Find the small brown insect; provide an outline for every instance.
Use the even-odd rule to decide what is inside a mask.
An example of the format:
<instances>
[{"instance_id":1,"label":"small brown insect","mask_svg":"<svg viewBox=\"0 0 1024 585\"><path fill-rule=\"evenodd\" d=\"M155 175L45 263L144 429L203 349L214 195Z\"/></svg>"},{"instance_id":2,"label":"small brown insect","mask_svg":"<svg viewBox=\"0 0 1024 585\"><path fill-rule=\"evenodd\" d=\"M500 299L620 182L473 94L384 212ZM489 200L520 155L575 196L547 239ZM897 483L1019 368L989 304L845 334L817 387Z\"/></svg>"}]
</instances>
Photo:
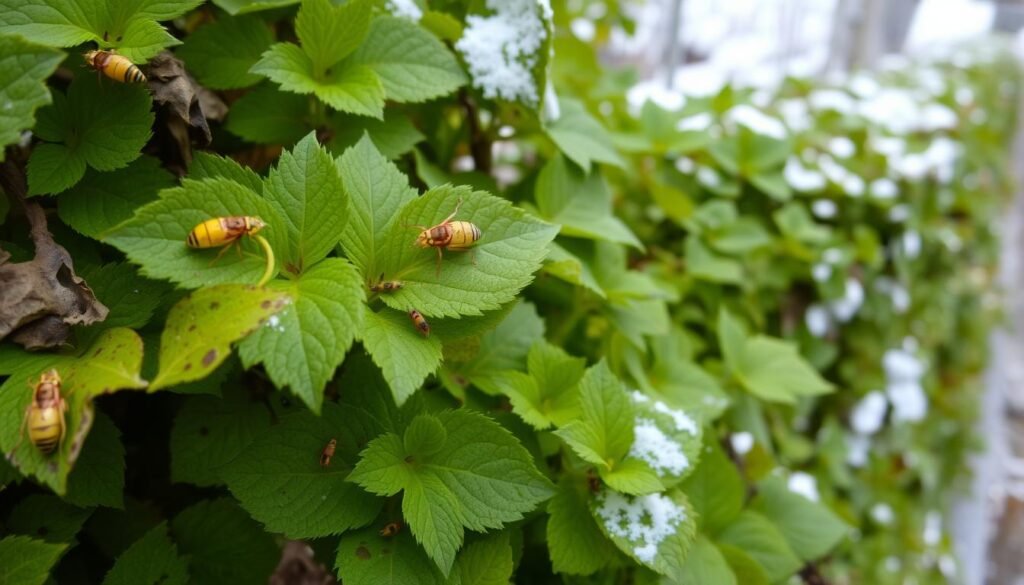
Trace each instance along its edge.
<instances>
[{"instance_id":1,"label":"small brown insect","mask_svg":"<svg viewBox=\"0 0 1024 585\"><path fill-rule=\"evenodd\" d=\"M65 414L68 405L61 395L61 378L56 369L50 369L41 375L39 381L32 389L32 398L25 411L19 441L11 452L12 453L21 445L27 425L30 440L42 454L49 454L58 449L66 431Z\"/></svg>"},{"instance_id":2,"label":"small brown insect","mask_svg":"<svg viewBox=\"0 0 1024 585\"><path fill-rule=\"evenodd\" d=\"M589 469L587 472L587 480L588 488L592 493L596 493L600 492L601 488L601 481L594 469Z\"/></svg>"},{"instance_id":3,"label":"small brown insect","mask_svg":"<svg viewBox=\"0 0 1024 585\"><path fill-rule=\"evenodd\" d=\"M454 251L463 251L470 250L473 254L473 261L475 265L475 253L472 249L473 244L481 238L483 232L474 224L467 221L451 221L459 211L462 202L461 198L452 213L440 223L431 227L411 226L421 230L414 244L422 248L434 247L438 254L437 271L439 275L443 249Z\"/></svg>"},{"instance_id":4,"label":"small brown insect","mask_svg":"<svg viewBox=\"0 0 1024 585\"><path fill-rule=\"evenodd\" d=\"M409 316L415 326L425 337L429 337L430 331L430 325L420 312L415 309L409 310Z\"/></svg>"},{"instance_id":5,"label":"small brown insect","mask_svg":"<svg viewBox=\"0 0 1024 585\"><path fill-rule=\"evenodd\" d=\"M88 66L116 81L124 83L144 83L148 80L138 67L127 58L110 51L94 50L86 52L83 56Z\"/></svg>"},{"instance_id":6,"label":"small brown insect","mask_svg":"<svg viewBox=\"0 0 1024 585\"><path fill-rule=\"evenodd\" d=\"M331 458L334 456L336 449L337 441L332 437L323 449L320 456L320 464L322 467L326 467L330 465Z\"/></svg>"},{"instance_id":7,"label":"small brown insect","mask_svg":"<svg viewBox=\"0 0 1024 585\"><path fill-rule=\"evenodd\" d=\"M387 538L392 537L399 533L402 527L402 523L400 521L396 521L388 524L383 527L379 532L380 536Z\"/></svg>"},{"instance_id":8,"label":"small brown insect","mask_svg":"<svg viewBox=\"0 0 1024 585\"><path fill-rule=\"evenodd\" d=\"M389 293L403 288L404 284L403 282L394 280L390 281L384 281L382 273L378 280L378 282L369 286L369 290L376 293Z\"/></svg>"}]
</instances>

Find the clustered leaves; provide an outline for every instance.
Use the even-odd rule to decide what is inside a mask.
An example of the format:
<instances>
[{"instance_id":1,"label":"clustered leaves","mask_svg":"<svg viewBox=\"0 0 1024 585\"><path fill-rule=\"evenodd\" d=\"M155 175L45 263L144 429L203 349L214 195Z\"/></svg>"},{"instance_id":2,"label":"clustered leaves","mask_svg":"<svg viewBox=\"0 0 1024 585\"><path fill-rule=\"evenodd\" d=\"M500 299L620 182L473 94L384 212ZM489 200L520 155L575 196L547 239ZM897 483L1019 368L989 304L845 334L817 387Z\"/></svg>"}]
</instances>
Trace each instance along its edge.
<instances>
[{"instance_id":1,"label":"clustered leaves","mask_svg":"<svg viewBox=\"0 0 1024 585\"><path fill-rule=\"evenodd\" d=\"M213 1L0 0L0 185L27 185L0 198L0 264L33 257L21 210L26 195L47 208L47 227L110 314L101 323L76 327L58 351L30 353L5 340L0 348L0 487L14 496L0 513L0 582L39 583L75 578L106 583L244 583L265 581L276 566L281 538L304 539L345 584L413 583L460 584L551 580L726 585L877 577L882 558L900 554L906 578L928 579L949 543L920 533L961 466L969 436L972 377L980 371L990 312L981 300L994 265L996 200L1010 189L1001 170L1019 82L996 53L981 53L967 70L931 64L834 89L789 79L770 100L730 86L674 109L626 102L631 76L601 71L595 47L569 34L576 7L521 0L470 3L303 0ZM79 67L88 49L112 50L142 66L166 48L187 67L195 105L213 130L210 151L198 151L147 86L123 84ZM61 374L65 431L56 454L42 455L22 429L41 374L52 367ZM872 91L926 95L953 120L901 133L871 114ZM257 217L274 259L266 286L256 286L270 260L254 239L243 234L228 247L187 247L189 232L209 219ZM473 224L481 236L468 250L417 247L417 235L449 219ZM941 71L958 82L936 90L914 72ZM883 387L881 414L865 414L862 398ZM923 401L942 425L908 424ZM595 23L601 40L623 15L613 9ZM424 332L409 319L414 310L429 326Z\"/></svg>"}]
</instances>

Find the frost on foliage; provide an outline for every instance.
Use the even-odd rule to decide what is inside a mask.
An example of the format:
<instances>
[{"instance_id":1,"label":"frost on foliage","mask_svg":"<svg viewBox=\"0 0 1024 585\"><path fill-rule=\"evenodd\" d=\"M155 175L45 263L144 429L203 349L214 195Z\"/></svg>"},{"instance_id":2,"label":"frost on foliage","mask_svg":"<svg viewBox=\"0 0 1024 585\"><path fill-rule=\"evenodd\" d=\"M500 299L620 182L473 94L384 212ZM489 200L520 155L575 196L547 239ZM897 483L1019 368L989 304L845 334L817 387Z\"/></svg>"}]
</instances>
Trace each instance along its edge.
<instances>
[{"instance_id":1,"label":"frost on foliage","mask_svg":"<svg viewBox=\"0 0 1024 585\"><path fill-rule=\"evenodd\" d=\"M871 435L875 433L881 428L888 405L885 395L876 390L868 393L855 405L850 417L851 428L856 432L863 435Z\"/></svg>"},{"instance_id":2,"label":"frost on foliage","mask_svg":"<svg viewBox=\"0 0 1024 585\"><path fill-rule=\"evenodd\" d=\"M632 546L633 553L640 561L648 564L654 562L660 543L674 534L687 517L685 509L665 495L654 494L632 498L607 490L602 495L596 511L606 530L610 535L626 539Z\"/></svg>"},{"instance_id":3,"label":"frost on foliage","mask_svg":"<svg viewBox=\"0 0 1024 585\"><path fill-rule=\"evenodd\" d=\"M787 485L789 490L814 502L818 502L820 498L815 477L805 472L797 472L790 473Z\"/></svg>"},{"instance_id":4,"label":"frost on foliage","mask_svg":"<svg viewBox=\"0 0 1024 585\"><path fill-rule=\"evenodd\" d=\"M689 467L690 463L680 444L667 436L652 420L644 418L637 418L634 428L634 441L628 454L645 462L660 476L665 474L680 475Z\"/></svg>"},{"instance_id":5,"label":"frost on foliage","mask_svg":"<svg viewBox=\"0 0 1024 585\"><path fill-rule=\"evenodd\" d=\"M829 199L820 199L814 201L811 206L812 215L820 219L830 219L835 218L838 212L838 207L835 202Z\"/></svg>"},{"instance_id":6,"label":"frost on foliage","mask_svg":"<svg viewBox=\"0 0 1024 585\"><path fill-rule=\"evenodd\" d=\"M393 15L419 22L423 14L422 9L418 6L414 0L387 0L386 4L387 8Z\"/></svg>"},{"instance_id":7,"label":"frost on foliage","mask_svg":"<svg viewBox=\"0 0 1024 585\"><path fill-rule=\"evenodd\" d=\"M884 525L890 525L894 519L894 513L892 507L884 503L878 503L871 507L870 514L873 520L879 524Z\"/></svg>"},{"instance_id":8,"label":"frost on foliage","mask_svg":"<svg viewBox=\"0 0 1024 585\"><path fill-rule=\"evenodd\" d=\"M699 132L707 130L713 124L713 118L708 112L702 112L697 114L680 119L675 128L682 132Z\"/></svg>"},{"instance_id":9,"label":"frost on foliage","mask_svg":"<svg viewBox=\"0 0 1024 585\"><path fill-rule=\"evenodd\" d=\"M747 104L739 104L725 113L725 120L730 123L743 126L756 133L771 137L780 140L787 139L788 133L785 125L780 121Z\"/></svg>"},{"instance_id":10,"label":"frost on foliage","mask_svg":"<svg viewBox=\"0 0 1024 585\"><path fill-rule=\"evenodd\" d=\"M806 168L797 157L790 157L787 162L783 171L784 177L789 185L795 190L805 192L810 192L823 190L826 185L825 177L819 171Z\"/></svg>"},{"instance_id":11,"label":"frost on foliage","mask_svg":"<svg viewBox=\"0 0 1024 585\"><path fill-rule=\"evenodd\" d=\"M809 332L816 337L824 337L831 328L832 323L832 319L831 315L826 307L820 304L813 304L807 307L805 314L805 324Z\"/></svg>"},{"instance_id":12,"label":"frost on foliage","mask_svg":"<svg viewBox=\"0 0 1024 585\"><path fill-rule=\"evenodd\" d=\"M887 384L886 392L893 408L893 417L895 421L917 422L923 419L927 412L928 406L928 401L921 383L921 379L925 373L926 369L925 364L915 356L913 352L906 348L888 349L883 358L883 366L886 374Z\"/></svg>"},{"instance_id":13,"label":"frost on foliage","mask_svg":"<svg viewBox=\"0 0 1024 585\"><path fill-rule=\"evenodd\" d=\"M466 26L462 38L456 43L456 47L466 61L475 86L482 91L485 97L492 99L498 98L510 101L519 101L531 106L536 106L540 99L533 71L536 66L548 34L544 19L550 19L551 7L546 1L526 0L487 0L486 5L494 13L490 15L470 15L466 17Z\"/></svg>"},{"instance_id":14,"label":"frost on foliage","mask_svg":"<svg viewBox=\"0 0 1024 585\"><path fill-rule=\"evenodd\" d=\"M737 454L741 456L745 455L754 447L754 438L752 434L748 432L743 431L741 432L733 433L730 437L730 443L733 450Z\"/></svg>"}]
</instances>

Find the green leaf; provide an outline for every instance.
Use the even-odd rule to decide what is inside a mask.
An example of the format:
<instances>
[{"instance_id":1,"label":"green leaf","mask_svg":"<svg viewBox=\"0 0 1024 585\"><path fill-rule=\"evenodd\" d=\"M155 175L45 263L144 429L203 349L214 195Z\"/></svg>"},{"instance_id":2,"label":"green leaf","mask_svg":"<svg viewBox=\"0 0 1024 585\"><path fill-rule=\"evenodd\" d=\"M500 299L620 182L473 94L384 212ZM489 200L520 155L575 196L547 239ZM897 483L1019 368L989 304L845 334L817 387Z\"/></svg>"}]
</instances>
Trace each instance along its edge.
<instances>
[{"instance_id":1,"label":"green leaf","mask_svg":"<svg viewBox=\"0 0 1024 585\"><path fill-rule=\"evenodd\" d=\"M447 433L447 439L440 449L429 455L410 457L397 435L388 434L371 441L349 479L378 495L391 495L404 490L402 514L417 539L446 576L451 569L456 552L462 543L465 528L476 531L498 528L507 523L516 521L552 494L550 484L534 467L531 456L507 430L487 417L469 410L441 412L435 416Z\"/></svg>"},{"instance_id":2,"label":"green leaf","mask_svg":"<svg viewBox=\"0 0 1024 585\"><path fill-rule=\"evenodd\" d=\"M225 391L225 397L197 396L188 398L176 415L170 436L171 478L174 482L209 486L222 484L221 469L239 455L258 437L269 428L273 413L264 403L252 401L246 393L229 386Z\"/></svg>"},{"instance_id":3,"label":"green leaf","mask_svg":"<svg viewBox=\"0 0 1024 585\"><path fill-rule=\"evenodd\" d=\"M250 13L298 4L300 0L213 0L213 3L233 15Z\"/></svg>"},{"instance_id":4,"label":"green leaf","mask_svg":"<svg viewBox=\"0 0 1024 585\"><path fill-rule=\"evenodd\" d=\"M189 559L190 583L194 585L216 585L228 583L257 583L267 581L277 564L280 552L272 536L268 534L243 510L230 498L220 498L215 500L204 500L180 512L171 523L171 531L181 553Z\"/></svg>"},{"instance_id":5,"label":"green leaf","mask_svg":"<svg viewBox=\"0 0 1024 585\"><path fill-rule=\"evenodd\" d=\"M415 308L426 316L479 316L483 311L496 309L515 298L516 294L529 283L547 253L547 245L556 234L557 228L532 217L503 199L465 187L442 186L431 190L404 206L398 219L392 223L386 237L386 247L378 254L384 257L379 264L387 277L404 281L404 288L381 298L389 307L405 311ZM461 199L462 203L454 220L470 221L480 229L481 239L466 253L446 252L439 273L437 267L437 250L413 247L417 234L406 226L432 226L441 222L454 211Z\"/></svg>"},{"instance_id":6,"label":"green leaf","mask_svg":"<svg viewBox=\"0 0 1024 585\"><path fill-rule=\"evenodd\" d=\"M109 171L122 168L140 156L140 151L149 139L154 118L151 108L152 103L148 92L138 84L98 83L89 75L80 75L74 79L68 89L67 96L58 92L53 93L53 103L38 112L37 134L46 142L59 144L39 145L48 147L34 149L28 164L29 194L58 193L77 183L85 172L85 164L99 171ZM72 165L59 172L61 165Z\"/></svg>"},{"instance_id":7,"label":"green leaf","mask_svg":"<svg viewBox=\"0 0 1024 585\"><path fill-rule=\"evenodd\" d=\"M1 0L0 5L0 32L6 34L19 35L30 41L48 46L69 47L97 39L92 30L98 25L99 15L96 6L89 3L83 8L78 0Z\"/></svg>"},{"instance_id":8,"label":"green leaf","mask_svg":"<svg viewBox=\"0 0 1024 585\"><path fill-rule=\"evenodd\" d=\"M264 272L266 264L262 249L247 236L238 240L245 254L225 253L213 263L221 249L191 249L186 244L187 235L197 226L208 219L230 216L254 216L263 219L268 225L261 234L265 236L274 250L284 250L287 230L285 222L271 204L246 187L224 178L213 178L200 181L185 180L180 187L162 191L158 200L137 209L134 216L106 238L107 242L125 252L131 262L141 265L141 273L151 278L168 280L189 288L228 283L256 283Z\"/></svg>"},{"instance_id":9,"label":"green leaf","mask_svg":"<svg viewBox=\"0 0 1024 585\"><path fill-rule=\"evenodd\" d=\"M769 477L759 484L756 498L752 505L753 509L762 514L779 529L794 552L803 560L809 562L816 560L825 555L850 533L850 527L825 506L790 491L781 478Z\"/></svg>"},{"instance_id":10,"label":"green leaf","mask_svg":"<svg viewBox=\"0 0 1024 585\"><path fill-rule=\"evenodd\" d=\"M173 176L161 167L159 160L148 156L141 156L124 168L109 172L86 170L84 178L62 195L58 201L58 209L61 219L81 234L97 239L102 239L109 232L131 217L136 209L156 199L158 191L174 186Z\"/></svg>"},{"instance_id":11,"label":"green leaf","mask_svg":"<svg viewBox=\"0 0 1024 585\"><path fill-rule=\"evenodd\" d=\"M834 390L833 386L822 378L812 366L801 357L796 347L781 340L761 335L748 336L741 325L724 307L719 314L719 337L728 366L738 381L750 392L759 398L773 402L793 403L797 397L825 394Z\"/></svg>"},{"instance_id":12,"label":"green leaf","mask_svg":"<svg viewBox=\"0 0 1024 585\"><path fill-rule=\"evenodd\" d=\"M436 370L442 358L442 349L441 342L436 335L424 338L411 322L407 315L385 308L379 312L366 311L364 324L359 336L375 364L379 367L388 383L396 402L401 405L413 394L427 376Z\"/></svg>"},{"instance_id":13,"label":"green leaf","mask_svg":"<svg viewBox=\"0 0 1024 585\"><path fill-rule=\"evenodd\" d=\"M198 290L179 302L170 310L161 338L159 357L159 370L151 385L153 391L182 383L204 378L231 354L231 344L246 336L292 302L286 293L242 285L219 285Z\"/></svg>"},{"instance_id":14,"label":"green leaf","mask_svg":"<svg viewBox=\"0 0 1024 585\"><path fill-rule=\"evenodd\" d=\"M537 180L535 195L540 214L545 219L561 225L561 234L565 235L626 244L642 250L643 245L626 225L612 213L612 196L605 181L599 173L585 174L565 161L564 157L556 156L545 165Z\"/></svg>"},{"instance_id":15,"label":"green leaf","mask_svg":"<svg viewBox=\"0 0 1024 585\"><path fill-rule=\"evenodd\" d=\"M43 585L47 580L50 571L69 545L64 543L48 543L41 540L35 540L26 536L17 536L11 535L0 540L0 583L23 585Z\"/></svg>"},{"instance_id":16,"label":"green leaf","mask_svg":"<svg viewBox=\"0 0 1024 585\"><path fill-rule=\"evenodd\" d=\"M316 77L322 76L323 72L355 51L362 44L369 30L372 4L369 0L352 0L340 6L335 6L328 0L303 0L295 22L295 29L305 54L311 59Z\"/></svg>"},{"instance_id":17,"label":"green leaf","mask_svg":"<svg viewBox=\"0 0 1024 585\"><path fill-rule=\"evenodd\" d=\"M513 567L513 551L509 541L509 533L505 531L488 535L470 543L461 551L448 581L449 585L507 585L512 577Z\"/></svg>"},{"instance_id":18,"label":"green leaf","mask_svg":"<svg viewBox=\"0 0 1024 585\"><path fill-rule=\"evenodd\" d=\"M116 430L111 426L109 437L97 439L95 447L83 448L95 417L93 398L122 389L143 389L147 384L139 378L143 351L141 338L133 331L125 328L115 328L103 332L80 357L52 355L46 360L28 361L12 373L0 389L0 449L6 452L24 475L33 475L60 495L71 491L69 475L81 455L86 466L105 465L110 469L86 469L73 481L85 480L83 497L79 500L69 498L70 502L88 505L85 501L107 493L104 503L119 503L123 463L119 463L117 452L122 453ZM62 394L67 406L64 438L56 452L45 456L26 438L21 440L22 421L34 393L30 390L38 382L40 373L55 367L62 378Z\"/></svg>"},{"instance_id":19,"label":"green leaf","mask_svg":"<svg viewBox=\"0 0 1024 585\"><path fill-rule=\"evenodd\" d=\"M446 363L446 367L452 368L454 374L491 394L498 394L508 388L503 382L508 370L526 371L527 365L526 360L530 347L544 336L544 322L537 313L535 306L526 302L518 302L504 319L492 330L482 335L478 349L470 360L463 364L454 365Z\"/></svg>"},{"instance_id":20,"label":"green leaf","mask_svg":"<svg viewBox=\"0 0 1024 585\"><path fill-rule=\"evenodd\" d=\"M401 18L382 16L372 21L366 41L352 57L353 62L368 66L380 79L387 99L405 103L419 103L452 93L466 82L466 77L454 56L439 39L414 23Z\"/></svg>"},{"instance_id":21,"label":"green leaf","mask_svg":"<svg viewBox=\"0 0 1024 585\"><path fill-rule=\"evenodd\" d=\"M788 546L783 535L767 518L756 512L745 510L720 534L718 540L722 543L731 545L743 551L764 568L770 582L778 582L792 575L803 564Z\"/></svg>"},{"instance_id":22,"label":"green leaf","mask_svg":"<svg viewBox=\"0 0 1024 585\"><path fill-rule=\"evenodd\" d=\"M792 191L788 183L781 172L775 171L769 172L761 172L750 177L750 182L756 187L773 199L777 201L788 201L792 196Z\"/></svg>"},{"instance_id":23,"label":"green leaf","mask_svg":"<svg viewBox=\"0 0 1024 585\"><path fill-rule=\"evenodd\" d=\"M571 481L567 478L562 479L555 494L548 503L547 508L549 516L546 528L547 542L553 569L558 573L581 575L591 574L603 568L615 555L614 545L604 536L591 513L588 504L590 496L585 483Z\"/></svg>"},{"instance_id":24,"label":"green leaf","mask_svg":"<svg viewBox=\"0 0 1024 585\"><path fill-rule=\"evenodd\" d=\"M169 539L166 522L162 522L148 532L119 556L103 581L103 585L184 585L190 582L187 562L179 556L176 545Z\"/></svg>"},{"instance_id":25,"label":"green leaf","mask_svg":"<svg viewBox=\"0 0 1024 585\"><path fill-rule=\"evenodd\" d=\"M605 470L610 470L625 457L633 441L633 407L621 382L611 372L604 360L587 370L580 382L580 403L582 411L581 417L558 430L556 434L563 438L578 455L588 462L598 465Z\"/></svg>"},{"instance_id":26,"label":"green leaf","mask_svg":"<svg viewBox=\"0 0 1024 585\"><path fill-rule=\"evenodd\" d=\"M385 237L397 219L399 210L417 196L416 191L409 187L407 177L403 174L378 151L370 138L364 135L362 139L336 160L351 203L351 216L348 228L341 233L341 242L347 256L360 269L365 279L376 282L379 277L382 267L377 255L385 245ZM384 279L393 275L383 274Z\"/></svg>"},{"instance_id":27,"label":"green leaf","mask_svg":"<svg viewBox=\"0 0 1024 585\"><path fill-rule=\"evenodd\" d=\"M347 59L319 76L315 74L312 61L298 46L287 43L278 43L270 47L250 70L252 73L266 77L279 84L283 90L300 94L314 94L332 108L350 113L378 118L383 118L384 91L380 78L367 66L355 64Z\"/></svg>"},{"instance_id":28,"label":"green leaf","mask_svg":"<svg viewBox=\"0 0 1024 585\"><path fill-rule=\"evenodd\" d=\"M0 160L3 160L3 151L6 146L15 142L20 138L21 132L34 126L36 109L51 102L50 94L45 84L46 79L53 73L64 57L63 53L27 42L19 37L0 36L0 120ZM0 31L5 17L0 14Z\"/></svg>"},{"instance_id":29,"label":"green leaf","mask_svg":"<svg viewBox=\"0 0 1024 585\"><path fill-rule=\"evenodd\" d=\"M219 90L245 88L261 81L259 76L249 73L249 69L257 62L262 54L275 41L272 32L260 18L253 16L223 17L191 32L186 38L184 45L175 52L186 64L190 73L205 87Z\"/></svg>"},{"instance_id":30,"label":"green leaf","mask_svg":"<svg viewBox=\"0 0 1024 585\"><path fill-rule=\"evenodd\" d=\"M285 291L292 300L291 305L268 321L240 344L239 349L243 364L248 368L258 363L263 363L270 378L278 388L290 387L314 412L319 412L325 386L345 357L357 333L363 327L364 287L357 271L345 259L329 258L309 268L296 279L285 282L275 282L273 288Z\"/></svg>"},{"instance_id":31,"label":"green leaf","mask_svg":"<svg viewBox=\"0 0 1024 585\"><path fill-rule=\"evenodd\" d=\"M578 165L585 173L589 173L593 162L598 162L623 167L624 162L615 149L608 131L588 112L583 104L577 100L566 98L559 98L559 104L561 113L558 119L546 128L547 133L565 155Z\"/></svg>"},{"instance_id":32,"label":"green leaf","mask_svg":"<svg viewBox=\"0 0 1024 585\"><path fill-rule=\"evenodd\" d=\"M229 179L246 187L254 193L262 195L264 188L263 179L250 168L242 166L233 159L201 151L195 153L192 163L189 169L189 178L198 180L217 177Z\"/></svg>"},{"instance_id":33,"label":"green leaf","mask_svg":"<svg viewBox=\"0 0 1024 585\"><path fill-rule=\"evenodd\" d=\"M409 118L393 110L385 111L384 120L378 120L370 118L339 113L332 117L332 123L335 131L329 145L333 152L343 151L357 144L367 134L381 154L392 160L412 151L415 146L426 138Z\"/></svg>"},{"instance_id":34,"label":"green leaf","mask_svg":"<svg viewBox=\"0 0 1024 585\"><path fill-rule=\"evenodd\" d=\"M678 491L642 496L625 496L605 488L591 504L592 514L605 535L621 550L640 564L658 573L677 580L682 576L688 551L696 536L694 513L685 496Z\"/></svg>"},{"instance_id":35,"label":"green leaf","mask_svg":"<svg viewBox=\"0 0 1024 585\"><path fill-rule=\"evenodd\" d=\"M308 119L310 115L310 97L284 92L269 84L263 84L249 92L233 103L229 112L226 125L228 131L248 141L257 143L289 145L301 139L312 125Z\"/></svg>"},{"instance_id":36,"label":"green leaf","mask_svg":"<svg viewBox=\"0 0 1024 585\"><path fill-rule=\"evenodd\" d=\"M771 582L764 568L742 549L728 544L717 543L717 548L725 559L736 578L736 582L745 585L770 585Z\"/></svg>"},{"instance_id":37,"label":"green leaf","mask_svg":"<svg viewBox=\"0 0 1024 585\"><path fill-rule=\"evenodd\" d=\"M538 429L544 429L553 425L562 426L577 418L580 412L578 392L578 384L584 373L586 359L572 357L561 349L541 339L532 346L528 355L528 376L514 371L508 372L508 378L500 378L504 392L509 396L514 411L528 423Z\"/></svg>"},{"instance_id":38,"label":"green leaf","mask_svg":"<svg viewBox=\"0 0 1024 585\"><path fill-rule=\"evenodd\" d=\"M721 256L713 252L702 243L698 235L692 233L686 240L684 253L687 271L695 278L719 284L741 284L744 280L744 274L741 264L737 261L730 258Z\"/></svg>"},{"instance_id":39,"label":"green leaf","mask_svg":"<svg viewBox=\"0 0 1024 585\"><path fill-rule=\"evenodd\" d=\"M734 520L743 508L746 491L744 482L732 461L726 456L717 440L708 438L700 463L692 475L683 483L682 488L688 497L698 515L698 524L702 532L713 536Z\"/></svg>"},{"instance_id":40,"label":"green leaf","mask_svg":"<svg viewBox=\"0 0 1024 585\"><path fill-rule=\"evenodd\" d=\"M89 434L90 439L83 448L73 470L67 478L67 492L63 497L66 502L82 507L103 506L120 509L124 507L123 495L125 479L125 450L120 438L120 433L112 421L103 412L97 412Z\"/></svg>"},{"instance_id":41,"label":"green leaf","mask_svg":"<svg viewBox=\"0 0 1024 585\"><path fill-rule=\"evenodd\" d=\"M70 504L51 494L30 494L18 503L11 512L5 527L10 533L34 536L50 543L71 543L93 510L79 508Z\"/></svg>"},{"instance_id":42,"label":"green leaf","mask_svg":"<svg viewBox=\"0 0 1024 585\"><path fill-rule=\"evenodd\" d=\"M286 246L278 252L280 262L286 271L297 274L324 258L336 245L345 226L348 198L332 158L317 142L314 133L310 133L295 146L292 151L283 153L265 181L264 197L279 209L284 222L279 228L287 233Z\"/></svg>"},{"instance_id":43,"label":"green leaf","mask_svg":"<svg viewBox=\"0 0 1024 585\"><path fill-rule=\"evenodd\" d=\"M359 446L347 429L360 427L359 412L327 402L320 417L305 410L286 415L275 425L266 431L223 470L222 475L232 493L246 510L269 531L283 533L291 538L308 538L336 534L366 525L376 517L382 505L382 500L368 494L346 480L356 459ZM322 467L319 462L321 451L331 438L337 439L337 450L328 467Z\"/></svg>"},{"instance_id":44,"label":"green leaf","mask_svg":"<svg viewBox=\"0 0 1024 585\"><path fill-rule=\"evenodd\" d=\"M394 537L384 537L379 534L380 527L373 526L354 532L347 532L342 536L335 563L338 574L346 585L404 585L410 583L426 585L442 585L446 582L439 570L416 542L409 530L403 529Z\"/></svg>"},{"instance_id":45,"label":"green leaf","mask_svg":"<svg viewBox=\"0 0 1024 585\"><path fill-rule=\"evenodd\" d=\"M105 320L79 332L79 343L87 332L95 333L117 327L140 328L147 324L160 303L166 289L163 284L140 277L134 267L126 263L111 263L99 267L83 266L79 273L82 278L89 282L96 297L108 307L109 312Z\"/></svg>"},{"instance_id":46,"label":"green leaf","mask_svg":"<svg viewBox=\"0 0 1024 585\"><path fill-rule=\"evenodd\" d=\"M737 579L721 551L701 533L697 538L690 550L680 575L676 582L680 585L739 585Z\"/></svg>"}]
</instances>

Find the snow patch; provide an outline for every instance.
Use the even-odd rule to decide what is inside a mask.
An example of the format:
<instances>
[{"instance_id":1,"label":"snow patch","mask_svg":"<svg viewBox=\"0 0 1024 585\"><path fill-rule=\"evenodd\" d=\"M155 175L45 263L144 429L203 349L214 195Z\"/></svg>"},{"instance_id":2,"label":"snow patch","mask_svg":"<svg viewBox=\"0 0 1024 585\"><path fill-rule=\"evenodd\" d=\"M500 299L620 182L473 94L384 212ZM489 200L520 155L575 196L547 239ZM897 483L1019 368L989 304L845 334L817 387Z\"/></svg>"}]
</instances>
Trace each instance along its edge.
<instances>
[{"instance_id":1,"label":"snow patch","mask_svg":"<svg viewBox=\"0 0 1024 585\"><path fill-rule=\"evenodd\" d=\"M690 463L680 444L665 435L652 419L638 418L634 427L634 442L628 454L645 462L660 476L666 474L678 476L689 467Z\"/></svg>"},{"instance_id":2,"label":"snow patch","mask_svg":"<svg viewBox=\"0 0 1024 585\"><path fill-rule=\"evenodd\" d=\"M687 519L686 510L663 494L654 494L632 498L612 491L605 491L596 510L608 534L626 539L634 545L633 553L642 563L652 563L656 557L658 548L662 541L676 533L680 524Z\"/></svg>"}]
</instances>

